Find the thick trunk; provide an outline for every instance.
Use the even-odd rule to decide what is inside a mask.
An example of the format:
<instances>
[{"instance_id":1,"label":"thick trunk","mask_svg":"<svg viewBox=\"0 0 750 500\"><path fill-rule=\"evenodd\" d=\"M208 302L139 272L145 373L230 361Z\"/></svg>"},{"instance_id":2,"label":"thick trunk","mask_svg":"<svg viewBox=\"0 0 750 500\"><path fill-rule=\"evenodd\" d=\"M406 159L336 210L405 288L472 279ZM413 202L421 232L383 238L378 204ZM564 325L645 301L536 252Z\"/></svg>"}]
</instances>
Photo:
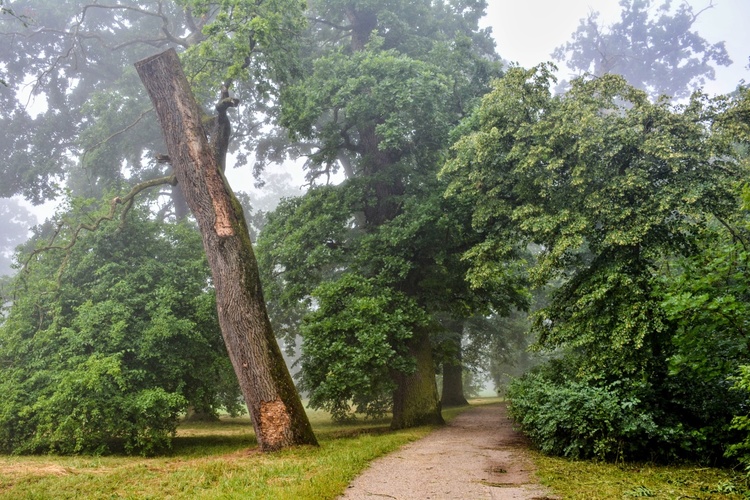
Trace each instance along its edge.
<instances>
[{"instance_id":1,"label":"thick trunk","mask_svg":"<svg viewBox=\"0 0 750 500\"><path fill-rule=\"evenodd\" d=\"M346 15L351 25L351 47L354 52L358 52L363 50L370 39L373 31L377 28L378 21L377 16L374 12L369 11L366 9L358 10L351 4L345 8Z\"/></svg>"},{"instance_id":2,"label":"thick trunk","mask_svg":"<svg viewBox=\"0 0 750 500\"><path fill-rule=\"evenodd\" d=\"M393 418L391 424L391 429L402 429L421 425L444 424L440 405L435 377L435 371L429 334L425 331L417 331L410 342L409 349L416 362L416 370L413 374L407 375L397 372L394 376L397 386L393 396Z\"/></svg>"},{"instance_id":3,"label":"thick trunk","mask_svg":"<svg viewBox=\"0 0 750 500\"><path fill-rule=\"evenodd\" d=\"M443 407L458 406L462 406L468 404L463 391L463 371L461 346L463 331L463 321L454 321L450 323L450 334L446 343L449 343L447 350L455 354L453 360L446 360L443 364L442 394L441 401Z\"/></svg>"},{"instance_id":4,"label":"thick trunk","mask_svg":"<svg viewBox=\"0 0 750 500\"><path fill-rule=\"evenodd\" d=\"M377 227L395 218L401 211L401 198L405 192L404 183L400 176L390 171L400 158L396 152L380 149L381 139L378 135L374 124L369 124L358 128L359 142L358 148L361 159L363 176L368 179L364 210L366 224L372 227Z\"/></svg>"},{"instance_id":5,"label":"thick trunk","mask_svg":"<svg viewBox=\"0 0 750 500\"><path fill-rule=\"evenodd\" d=\"M193 96L174 49L135 63L136 69L151 98L161 125L176 177L188 204L199 225L213 278L221 330L254 426L260 448L267 451L300 444L316 444L316 440L271 328L262 293L257 266L241 206L225 181L201 123L202 114Z\"/></svg>"},{"instance_id":6,"label":"thick trunk","mask_svg":"<svg viewBox=\"0 0 750 500\"><path fill-rule=\"evenodd\" d=\"M468 404L463 391L463 368L459 360L456 365L449 362L444 363L443 368L442 395L441 402L443 407L463 406Z\"/></svg>"}]
</instances>

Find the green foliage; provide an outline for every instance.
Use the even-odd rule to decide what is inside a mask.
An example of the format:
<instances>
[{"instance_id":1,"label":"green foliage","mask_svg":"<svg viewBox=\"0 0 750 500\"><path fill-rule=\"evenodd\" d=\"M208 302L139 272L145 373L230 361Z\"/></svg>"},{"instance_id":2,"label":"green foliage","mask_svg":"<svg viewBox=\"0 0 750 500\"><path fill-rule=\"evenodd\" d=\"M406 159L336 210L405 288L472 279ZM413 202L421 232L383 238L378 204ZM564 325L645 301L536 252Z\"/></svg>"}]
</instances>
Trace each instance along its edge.
<instances>
[{"instance_id":1,"label":"green foliage","mask_svg":"<svg viewBox=\"0 0 750 500\"><path fill-rule=\"evenodd\" d=\"M743 439L735 443L728 447L727 452L728 456L736 457L745 467L746 471L750 471L750 415L746 413L735 415L731 423L731 428L742 433ZM750 365L741 365L738 370L739 373L733 378L734 384L734 389L741 391L746 395L750 394Z\"/></svg>"},{"instance_id":2,"label":"green foliage","mask_svg":"<svg viewBox=\"0 0 750 500\"><path fill-rule=\"evenodd\" d=\"M620 368L624 374L646 368L642 363L666 327L652 277L664 255L692 253L694 234L710 213L727 214L735 203L731 183L738 171L725 146L712 142L707 131L715 109L699 97L683 109L672 109L665 102L651 104L643 93L628 86L622 78L610 75L593 80L577 80L568 94L551 97L549 68L542 67L527 71L513 68L484 100L478 115L476 131L459 139L442 175L451 182L447 194L473 206L473 227L485 237L465 254L473 265L470 277L481 282L499 262L508 261L512 242L520 240L542 245L531 275L540 284L559 278L563 283L552 295L550 305L537 313L534 328L542 345L550 348L566 344L587 350L591 358L590 368L610 373Z\"/></svg>"},{"instance_id":3,"label":"green foliage","mask_svg":"<svg viewBox=\"0 0 750 500\"><path fill-rule=\"evenodd\" d=\"M395 50L383 50L382 39L375 38L362 50L352 55L336 52L316 60L313 75L302 83L287 89L281 123L300 135L319 139L324 145L316 155L315 161L321 164L334 162L341 147L342 128L374 126L379 142L379 148L400 157L399 152L413 148L428 150L436 147L435 137L446 137L449 122L444 109L449 93L448 81L437 66L401 54ZM334 120L315 130L322 110L336 110ZM336 121L337 116L346 117L343 124ZM320 89L312 94L311 88Z\"/></svg>"},{"instance_id":4,"label":"green foliage","mask_svg":"<svg viewBox=\"0 0 750 500\"><path fill-rule=\"evenodd\" d=\"M524 431L543 452L573 458L592 458L608 460L645 460L667 462L685 458L702 463L722 461L725 448L738 437L729 427L732 417L747 403L747 398L730 390L727 379L702 379L694 374L682 374L650 379L626 378L612 382L589 380L576 376L579 368L586 365L586 360L574 355L568 355L540 367L512 382L508 391L512 413Z\"/></svg>"},{"instance_id":5,"label":"green foliage","mask_svg":"<svg viewBox=\"0 0 750 500\"><path fill-rule=\"evenodd\" d=\"M256 80L261 88L260 96L265 99L269 91L295 73L298 47L298 34L304 29L305 23L303 16L304 2L299 0L268 0L260 2L250 2L246 0L222 1L218 10L215 1L201 0L175 0L176 4L186 9L201 20L201 32L195 34L196 42L188 47L183 57L186 73L191 75L191 81L199 88L217 89L217 82Z\"/></svg>"},{"instance_id":6,"label":"green foliage","mask_svg":"<svg viewBox=\"0 0 750 500\"><path fill-rule=\"evenodd\" d=\"M350 402L354 404L357 412L372 417L381 417L390 406L386 402L395 387L390 378L392 371L410 373L414 371L414 362L405 347L406 341L412 337L415 328L423 328L427 321L425 314L412 300L400 293L379 287L373 281L353 274L347 273L334 282L323 283L312 295L318 308L305 317L301 330L304 341L301 360L303 375L301 389L309 393L311 407L328 410L336 420L344 420L351 416Z\"/></svg>"},{"instance_id":7,"label":"green foliage","mask_svg":"<svg viewBox=\"0 0 750 500\"><path fill-rule=\"evenodd\" d=\"M238 409L238 388L220 336L213 295L209 287L209 273L197 231L188 225L169 225L151 222L141 213L131 213L124 225L105 223L99 232L81 234L76 245L68 253L59 250L71 236L64 232L58 236L56 247L39 254L31 265L16 277L14 301L0 331L0 384L9 396L0 403L0 448L5 452L102 453L124 448L125 452L150 454L169 447L179 416L189 404L197 410L210 413L225 405L231 412Z\"/></svg>"},{"instance_id":8,"label":"green foliage","mask_svg":"<svg viewBox=\"0 0 750 500\"><path fill-rule=\"evenodd\" d=\"M648 445L656 445L658 428L650 411L633 392L627 391L619 382L599 387L562 376L554 363L542 370L533 372L513 382L508 389L507 395L511 401L510 412L522 429L542 452L577 459L591 458L608 459L639 458Z\"/></svg>"}]
</instances>

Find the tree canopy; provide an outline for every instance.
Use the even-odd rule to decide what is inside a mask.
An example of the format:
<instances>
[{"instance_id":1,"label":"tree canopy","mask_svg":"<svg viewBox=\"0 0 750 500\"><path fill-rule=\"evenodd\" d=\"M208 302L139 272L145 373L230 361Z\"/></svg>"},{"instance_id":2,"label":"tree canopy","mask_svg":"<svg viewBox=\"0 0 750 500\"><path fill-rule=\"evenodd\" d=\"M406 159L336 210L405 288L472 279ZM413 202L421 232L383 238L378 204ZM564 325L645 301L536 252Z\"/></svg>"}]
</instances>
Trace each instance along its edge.
<instances>
[{"instance_id":1,"label":"tree canopy","mask_svg":"<svg viewBox=\"0 0 750 500\"><path fill-rule=\"evenodd\" d=\"M481 243L466 251L475 276L491 275L485 265L507 255L510 241L533 243L542 248L530 275L539 284L557 281L561 285L551 292L549 304L536 313L532 329L538 336L538 348L565 351L566 357L516 386L511 402L523 426L547 451L564 454L610 456L617 452L634 456L658 445L666 455L701 449L714 456L724 440L735 403L722 406L720 401L739 401L718 388L728 379L702 378L706 390L687 389L687 380L669 368L689 350L674 321L687 319L674 309L678 296L669 300L665 306L663 280L678 259L700 256L702 235L737 212L737 180L746 173L724 131L737 109L697 94L685 106L672 106L666 101L651 102L644 92L630 87L620 75L575 80L568 93L552 96L553 79L547 66L529 69L512 68L486 97L470 123L473 131L459 138L441 174L450 184L447 194L474 206L472 226L484 236ZM587 420L595 410L612 419L608 428L604 422ZM628 439L628 449L618 448L619 439ZM640 420L629 418L628 409L638 412ZM745 355L732 358L735 370ZM585 427L597 429L593 435L585 435ZM580 413L569 408L581 404Z\"/></svg>"}]
</instances>

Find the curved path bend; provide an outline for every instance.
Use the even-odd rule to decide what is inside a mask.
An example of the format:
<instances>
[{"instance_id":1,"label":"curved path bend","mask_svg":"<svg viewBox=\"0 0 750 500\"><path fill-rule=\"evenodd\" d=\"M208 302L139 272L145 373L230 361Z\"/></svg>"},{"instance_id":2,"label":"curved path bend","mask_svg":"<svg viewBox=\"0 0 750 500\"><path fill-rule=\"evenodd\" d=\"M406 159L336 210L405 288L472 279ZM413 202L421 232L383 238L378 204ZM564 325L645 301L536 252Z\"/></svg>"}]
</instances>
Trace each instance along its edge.
<instances>
[{"instance_id":1,"label":"curved path bend","mask_svg":"<svg viewBox=\"0 0 750 500\"><path fill-rule=\"evenodd\" d=\"M521 434L513 429L512 421L507 417L505 404L474 407L464 412L448 424L425 437L371 463L370 467L352 482L340 500L367 500L386 499L411 500L538 499L554 499L545 488L535 482L533 464L528 453L528 445Z\"/></svg>"}]
</instances>

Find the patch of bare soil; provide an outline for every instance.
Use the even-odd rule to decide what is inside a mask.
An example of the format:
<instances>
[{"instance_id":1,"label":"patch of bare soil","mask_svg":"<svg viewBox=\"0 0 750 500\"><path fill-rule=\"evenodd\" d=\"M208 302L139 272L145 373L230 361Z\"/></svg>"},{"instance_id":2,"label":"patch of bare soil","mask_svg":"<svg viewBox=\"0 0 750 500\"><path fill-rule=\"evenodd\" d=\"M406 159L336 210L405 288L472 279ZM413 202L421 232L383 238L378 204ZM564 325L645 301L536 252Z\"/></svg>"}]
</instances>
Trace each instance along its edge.
<instances>
[{"instance_id":1,"label":"patch of bare soil","mask_svg":"<svg viewBox=\"0 0 750 500\"><path fill-rule=\"evenodd\" d=\"M458 499L553 499L545 489L535 481L533 464L528 454L528 443L518 431L514 430L512 422L507 416L505 403L474 408L461 414L449 424L425 437L373 462L367 470L352 482L340 500L351 500L387 498L400 500L429 499L449 500Z\"/></svg>"}]
</instances>

